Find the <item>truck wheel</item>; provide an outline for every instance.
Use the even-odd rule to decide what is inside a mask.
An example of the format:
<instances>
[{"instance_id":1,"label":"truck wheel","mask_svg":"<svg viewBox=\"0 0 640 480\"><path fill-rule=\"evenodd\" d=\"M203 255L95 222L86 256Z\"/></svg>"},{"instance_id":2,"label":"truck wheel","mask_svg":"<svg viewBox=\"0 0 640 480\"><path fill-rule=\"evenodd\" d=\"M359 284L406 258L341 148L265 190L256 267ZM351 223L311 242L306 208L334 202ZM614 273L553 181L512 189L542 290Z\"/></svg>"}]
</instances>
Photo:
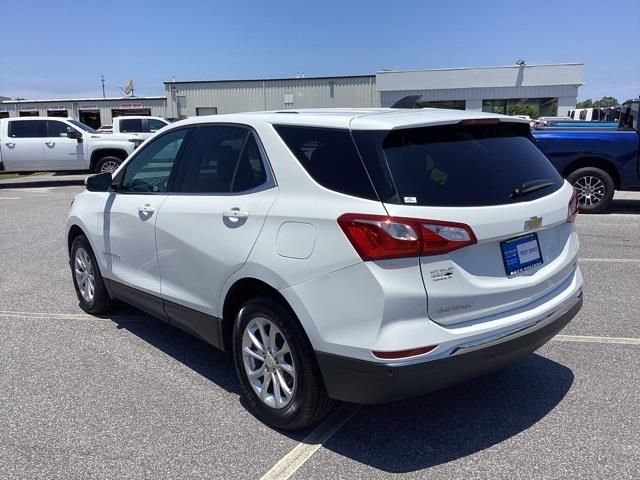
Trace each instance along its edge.
<instances>
[{"instance_id":1,"label":"truck wheel","mask_svg":"<svg viewBox=\"0 0 640 480\"><path fill-rule=\"evenodd\" d=\"M579 207L581 213L599 213L605 210L613 199L615 187L613 180L607 172L595 167L584 167L573 172L567 176L567 180L573 185L576 190L578 195Z\"/></svg>"},{"instance_id":2,"label":"truck wheel","mask_svg":"<svg viewBox=\"0 0 640 480\"><path fill-rule=\"evenodd\" d=\"M233 356L236 372L249 407L266 423L277 428L292 430L302 429L318 422L328 413L332 406L332 402L327 395L321 375L315 360L314 352L303 331L291 312L277 301L267 297L257 297L247 302L241 309L234 324L232 341L233 345Z\"/></svg>"},{"instance_id":3,"label":"truck wheel","mask_svg":"<svg viewBox=\"0 0 640 480\"><path fill-rule=\"evenodd\" d=\"M98 160L95 167L95 173L112 173L119 167L122 162L122 160L116 157L112 156L107 156Z\"/></svg>"}]
</instances>

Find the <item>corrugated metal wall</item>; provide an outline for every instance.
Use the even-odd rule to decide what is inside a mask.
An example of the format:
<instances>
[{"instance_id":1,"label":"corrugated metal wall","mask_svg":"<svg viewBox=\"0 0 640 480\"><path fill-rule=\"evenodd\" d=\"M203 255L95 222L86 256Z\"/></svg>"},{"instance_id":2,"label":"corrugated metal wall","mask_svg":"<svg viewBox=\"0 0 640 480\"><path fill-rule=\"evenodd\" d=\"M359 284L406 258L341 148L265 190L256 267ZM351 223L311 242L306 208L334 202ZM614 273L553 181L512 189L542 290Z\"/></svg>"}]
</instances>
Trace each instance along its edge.
<instances>
[{"instance_id":1,"label":"corrugated metal wall","mask_svg":"<svg viewBox=\"0 0 640 480\"><path fill-rule=\"evenodd\" d=\"M292 108L353 107L379 107L379 96L375 88L375 76L359 76L355 77L309 78L255 81L199 82L169 83L165 85L167 93L167 116L178 116L177 102L179 97L184 97L186 107L183 114L187 116L195 116L197 108L207 108L216 107L219 114L263 110L274 110Z\"/></svg>"}]
</instances>

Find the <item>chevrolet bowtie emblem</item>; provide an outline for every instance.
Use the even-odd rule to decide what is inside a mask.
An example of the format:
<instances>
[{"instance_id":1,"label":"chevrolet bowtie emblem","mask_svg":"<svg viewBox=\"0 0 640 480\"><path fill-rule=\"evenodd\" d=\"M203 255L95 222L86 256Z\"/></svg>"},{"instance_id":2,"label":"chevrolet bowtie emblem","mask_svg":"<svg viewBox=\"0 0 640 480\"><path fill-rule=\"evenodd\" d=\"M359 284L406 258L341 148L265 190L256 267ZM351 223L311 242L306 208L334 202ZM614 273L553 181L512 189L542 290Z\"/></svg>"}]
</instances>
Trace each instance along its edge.
<instances>
[{"instance_id":1,"label":"chevrolet bowtie emblem","mask_svg":"<svg viewBox=\"0 0 640 480\"><path fill-rule=\"evenodd\" d=\"M540 217L534 216L524 222L524 230L530 230L540 228L542 225L542 217Z\"/></svg>"}]
</instances>

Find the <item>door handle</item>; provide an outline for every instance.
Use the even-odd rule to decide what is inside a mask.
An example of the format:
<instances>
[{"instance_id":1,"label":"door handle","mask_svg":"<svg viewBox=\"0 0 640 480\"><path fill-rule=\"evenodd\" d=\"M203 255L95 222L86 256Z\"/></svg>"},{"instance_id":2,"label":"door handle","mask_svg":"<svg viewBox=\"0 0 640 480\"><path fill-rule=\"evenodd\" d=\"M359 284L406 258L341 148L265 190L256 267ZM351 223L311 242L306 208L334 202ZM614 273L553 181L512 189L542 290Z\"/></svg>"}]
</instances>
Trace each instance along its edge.
<instances>
[{"instance_id":1,"label":"door handle","mask_svg":"<svg viewBox=\"0 0 640 480\"><path fill-rule=\"evenodd\" d=\"M223 217L228 218L230 218L245 219L249 217L249 212L240 210L232 209L231 210L227 210L223 212Z\"/></svg>"},{"instance_id":2,"label":"door handle","mask_svg":"<svg viewBox=\"0 0 640 480\"><path fill-rule=\"evenodd\" d=\"M15 147L15 143L11 142L6 142L5 145L9 148L13 148Z\"/></svg>"},{"instance_id":3,"label":"door handle","mask_svg":"<svg viewBox=\"0 0 640 480\"><path fill-rule=\"evenodd\" d=\"M139 212L142 213L151 213L155 212L155 208L153 207L149 204L145 204L145 205L139 207Z\"/></svg>"},{"instance_id":4,"label":"door handle","mask_svg":"<svg viewBox=\"0 0 640 480\"><path fill-rule=\"evenodd\" d=\"M45 146L46 145L49 147L53 147L55 146L55 142L50 141L46 141L48 142L45 142Z\"/></svg>"}]
</instances>

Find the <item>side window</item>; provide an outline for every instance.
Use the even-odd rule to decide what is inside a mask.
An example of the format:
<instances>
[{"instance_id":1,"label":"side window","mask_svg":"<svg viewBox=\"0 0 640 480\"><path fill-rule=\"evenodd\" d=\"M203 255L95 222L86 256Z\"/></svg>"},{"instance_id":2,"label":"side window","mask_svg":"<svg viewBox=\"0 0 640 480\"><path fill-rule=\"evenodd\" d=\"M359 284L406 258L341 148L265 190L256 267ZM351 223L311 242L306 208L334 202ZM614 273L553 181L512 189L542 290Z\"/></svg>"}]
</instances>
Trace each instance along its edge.
<instances>
[{"instance_id":1,"label":"side window","mask_svg":"<svg viewBox=\"0 0 640 480\"><path fill-rule=\"evenodd\" d=\"M124 119L124 118L120 120L120 132L125 133L136 133L143 132L142 119Z\"/></svg>"},{"instance_id":2,"label":"side window","mask_svg":"<svg viewBox=\"0 0 640 480\"><path fill-rule=\"evenodd\" d=\"M148 130L151 132L155 132L166 126L167 124L159 120L155 119L149 119L148 122Z\"/></svg>"},{"instance_id":3,"label":"side window","mask_svg":"<svg viewBox=\"0 0 640 480\"><path fill-rule=\"evenodd\" d=\"M23 121L13 121L9 122L9 136L13 138L44 138L47 136L46 127L46 120L25 120Z\"/></svg>"},{"instance_id":4,"label":"side window","mask_svg":"<svg viewBox=\"0 0 640 480\"><path fill-rule=\"evenodd\" d=\"M67 137L67 129L68 125L59 121L55 121L50 120L46 121L47 127L47 137Z\"/></svg>"},{"instance_id":5,"label":"side window","mask_svg":"<svg viewBox=\"0 0 640 480\"><path fill-rule=\"evenodd\" d=\"M243 150L232 185L232 192L241 192L250 190L256 188L265 183L267 177L264 165L254 133L250 133Z\"/></svg>"},{"instance_id":6,"label":"side window","mask_svg":"<svg viewBox=\"0 0 640 480\"><path fill-rule=\"evenodd\" d=\"M250 133L247 129L239 127L221 126L203 126L199 130L190 152L181 191L187 193L228 193L232 191L232 185L236 172L241 152Z\"/></svg>"},{"instance_id":7,"label":"side window","mask_svg":"<svg viewBox=\"0 0 640 480\"><path fill-rule=\"evenodd\" d=\"M274 126L277 132L310 176L318 183L324 187L334 191L366 199L378 200L376 194L348 130L290 126Z\"/></svg>"},{"instance_id":8,"label":"side window","mask_svg":"<svg viewBox=\"0 0 640 480\"><path fill-rule=\"evenodd\" d=\"M119 190L120 192L135 193L159 193L166 192L170 175L183 142L187 134L188 129L178 129L161 136L150 143L137 153L135 157L127 164Z\"/></svg>"}]
</instances>

